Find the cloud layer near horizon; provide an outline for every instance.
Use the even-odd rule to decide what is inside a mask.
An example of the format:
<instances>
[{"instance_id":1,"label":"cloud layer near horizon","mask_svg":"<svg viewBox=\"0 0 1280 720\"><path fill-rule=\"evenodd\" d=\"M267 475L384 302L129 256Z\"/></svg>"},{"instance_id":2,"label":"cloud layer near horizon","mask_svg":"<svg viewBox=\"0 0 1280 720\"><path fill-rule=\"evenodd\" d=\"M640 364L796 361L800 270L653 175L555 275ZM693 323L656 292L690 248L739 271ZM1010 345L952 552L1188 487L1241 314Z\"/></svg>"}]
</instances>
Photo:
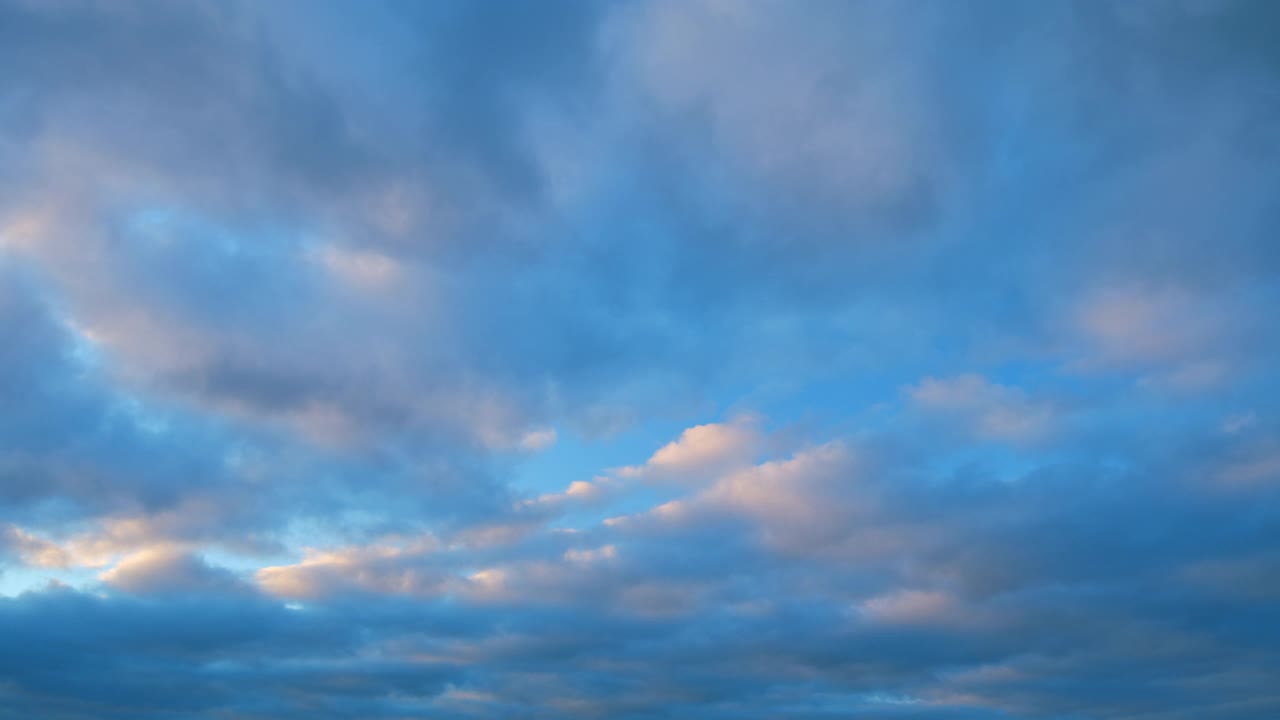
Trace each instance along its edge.
<instances>
[{"instance_id":1,"label":"cloud layer near horizon","mask_svg":"<svg viewBox=\"0 0 1280 720\"><path fill-rule=\"evenodd\" d=\"M1280 710L1280 331L1280 172L1280 13L1266 2L714 2L46 2L0 0L0 718L567 718L1272 719Z\"/></svg>"}]
</instances>

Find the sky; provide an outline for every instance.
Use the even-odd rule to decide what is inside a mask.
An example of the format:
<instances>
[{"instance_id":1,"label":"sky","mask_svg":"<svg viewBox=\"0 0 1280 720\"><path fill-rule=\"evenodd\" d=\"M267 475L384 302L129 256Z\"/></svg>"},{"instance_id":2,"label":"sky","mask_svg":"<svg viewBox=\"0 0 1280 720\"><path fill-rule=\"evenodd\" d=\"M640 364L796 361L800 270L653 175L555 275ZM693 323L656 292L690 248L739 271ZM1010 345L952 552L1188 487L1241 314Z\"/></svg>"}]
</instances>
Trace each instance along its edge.
<instances>
[{"instance_id":1,"label":"sky","mask_svg":"<svg viewBox=\"0 0 1280 720\"><path fill-rule=\"evenodd\" d=\"M1271 720L1280 714L1280 4L1261 0L848 0L170 1L0 0L0 720L462 720L468 718L658 720Z\"/></svg>"}]
</instances>

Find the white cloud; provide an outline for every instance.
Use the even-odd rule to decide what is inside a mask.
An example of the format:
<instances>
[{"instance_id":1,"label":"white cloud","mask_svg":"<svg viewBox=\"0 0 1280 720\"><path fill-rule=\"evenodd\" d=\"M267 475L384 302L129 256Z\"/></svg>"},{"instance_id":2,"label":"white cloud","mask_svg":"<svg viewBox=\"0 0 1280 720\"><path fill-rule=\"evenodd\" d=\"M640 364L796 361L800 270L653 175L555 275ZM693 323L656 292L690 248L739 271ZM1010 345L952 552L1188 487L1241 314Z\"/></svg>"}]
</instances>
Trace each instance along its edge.
<instances>
[{"instance_id":1,"label":"white cloud","mask_svg":"<svg viewBox=\"0 0 1280 720\"><path fill-rule=\"evenodd\" d=\"M528 506L537 506L554 509L563 506L567 503L598 503L619 492L624 489L625 481L609 476L596 476L591 481L579 480L572 481L563 491L544 494L534 499L528 500L524 504Z\"/></svg>"},{"instance_id":2,"label":"white cloud","mask_svg":"<svg viewBox=\"0 0 1280 720\"><path fill-rule=\"evenodd\" d=\"M160 545L141 550L127 556L110 569L98 575L101 581L124 591L145 594L175 592L241 591L249 588L238 580L228 571L210 566L202 558L176 546Z\"/></svg>"},{"instance_id":3,"label":"white cloud","mask_svg":"<svg viewBox=\"0 0 1280 720\"><path fill-rule=\"evenodd\" d=\"M1233 347L1250 321L1248 311L1235 305L1236 299L1220 295L1194 293L1186 289L1122 286L1098 290L1087 296L1074 307L1073 330L1083 348L1076 365L1087 370L1136 370L1141 372L1138 385L1156 391L1182 393L1208 390L1217 387L1234 376L1237 363Z\"/></svg>"},{"instance_id":4,"label":"white cloud","mask_svg":"<svg viewBox=\"0 0 1280 720\"><path fill-rule=\"evenodd\" d=\"M557 431L553 428L547 428L541 428L529 431L521 439L519 445L521 449L530 452L535 452L553 447L558 438Z\"/></svg>"},{"instance_id":5,"label":"white cloud","mask_svg":"<svg viewBox=\"0 0 1280 720\"><path fill-rule=\"evenodd\" d=\"M1236 434L1244 432L1248 430L1257 424L1257 415L1255 411L1250 411L1231 415L1222 420L1221 431L1225 434Z\"/></svg>"},{"instance_id":6,"label":"white cloud","mask_svg":"<svg viewBox=\"0 0 1280 720\"><path fill-rule=\"evenodd\" d=\"M65 568L77 564L73 554L59 545L17 526L9 526L0 533L0 547L6 547L16 552L20 561L29 566L45 568Z\"/></svg>"},{"instance_id":7,"label":"white cloud","mask_svg":"<svg viewBox=\"0 0 1280 720\"><path fill-rule=\"evenodd\" d=\"M936 623L944 620L954 607L952 597L940 592L915 590L899 590L872 597L859 604L859 611L862 616L875 622L890 624L923 624Z\"/></svg>"},{"instance_id":8,"label":"white cloud","mask_svg":"<svg viewBox=\"0 0 1280 720\"><path fill-rule=\"evenodd\" d=\"M916 36L889 36L858 31L887 8L850 4L843 22L827 25L811 22L806 15L788 12L785 4L710 2L651 2L621 15L615 44L625 49L623 66L656 107L680 116L695 114L706 119L719 150L743 175L782 191L838 202L842 206L871 211L898 203L915 190L927 169L936 169L939 149L930 122L929 98L900 44L918 41Z\"/></svg>"},{"instance_id":9,"label":"white cloud","mask_svg":"<svg viewBox=\"0 0 1280 720\"><path fill-rule=\"evenodd\" d=\"M264 567L256 572L257 584L271 594L282 598L303 599L318 598L355 591L389 594L434 595L444 591L446 576L441 572L433 571L423 559L439 547L434 537L423 536L409 539L390 539L380 544L347 547L326 551L308 550L302 561L289 565Z\"/></svg>"},{"instance_id":10,"label":"white cloud","mask_svg":"<svg viewBox=\"0 0 1280 720\"><path fill-rule=\"evenodd\" d=\"M788 459L773 460L720 475L714 483L689 497L668 501L639 514L614 517L605 521L606 526L624 531L641 531L672 526L690 528L721 518L732 517L750 521L764 543L785 552L805 552L837 543L852 530L855 518L872 509L872 497L860 490L857 464L850 450L843 443L834 442L796 453Z\"/></svg>"},{"instance_id":11,"label":"white cloud","mask_svg":"<svg viewBox=\"0 0 1280 720\"><path fill-rule=\"evenodd\" d=\"M711 423L687 428L678 438L659 449L643 465L620 468L617 473L623 477L698 479L707 478L734 468L748 466L759 452L762 438L759 418L744 414L725 423Z\"/></svg>"},{"instance_id":12,"label":"white cloud","mask_svg":"<svg viewBox=\"0 0 1280 720\"><path fill-rule=\"evenodd\" d=\"M377 251L345 248L334 245L330 245L314 252L312 256L319 262L336 278L352 287L369 290L385 288L396 280L401 274L399 263L394 259Z\"/></svg>"},{"instance_id":13,"label":"white cloud","mask_svg":"<svg viewBox=\"0 0 1280 720\"><path fill-rule=\"evenodd\" d=\"M967 374L948 378L928 377L908 389L908 394L914 406L929 415L953 422L965 433L977 438L1019 443L1042 439L1052 431L1058 414L1053 405L1046 402L1033 400L1022 389L993 383L978 375Z\"/></svg>"},{"instance_id":14,"label":"white cloud","mask_svg":"<svg viewBox=\"0 0 1280 720\"><path fill-rule=\"evenodd\" d=\"M1280 449L1272 447L1256 451L1244 457L1229 463L1219 470L1218 475L1220 482L1227 486L1245 488L1280 484Z\"/></svg>"}]
</instances>

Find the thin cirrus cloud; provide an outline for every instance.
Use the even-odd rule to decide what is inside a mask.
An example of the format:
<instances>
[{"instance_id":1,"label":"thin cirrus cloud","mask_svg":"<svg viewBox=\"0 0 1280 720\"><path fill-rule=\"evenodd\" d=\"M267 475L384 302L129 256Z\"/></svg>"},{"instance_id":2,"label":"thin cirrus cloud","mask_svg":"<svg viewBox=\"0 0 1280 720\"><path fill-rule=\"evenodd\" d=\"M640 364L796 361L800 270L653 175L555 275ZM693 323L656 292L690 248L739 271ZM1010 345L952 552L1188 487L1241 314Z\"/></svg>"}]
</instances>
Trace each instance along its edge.
<instances>
[{"instance_id":1,"label":"thin cirrus cloud","mask_svg":"<svg viewBox=\"0 0 1280 720\"><path fill-rule=\"evenodd\" d=\"M1280 386L1276 385L1280 134L1274 7L1249 0L1191 3L836 2L436 3L0 3L0 717L79 718L922 718L1097 720L1275 717L1279 664Z\"/></svg>"}]
</instances>

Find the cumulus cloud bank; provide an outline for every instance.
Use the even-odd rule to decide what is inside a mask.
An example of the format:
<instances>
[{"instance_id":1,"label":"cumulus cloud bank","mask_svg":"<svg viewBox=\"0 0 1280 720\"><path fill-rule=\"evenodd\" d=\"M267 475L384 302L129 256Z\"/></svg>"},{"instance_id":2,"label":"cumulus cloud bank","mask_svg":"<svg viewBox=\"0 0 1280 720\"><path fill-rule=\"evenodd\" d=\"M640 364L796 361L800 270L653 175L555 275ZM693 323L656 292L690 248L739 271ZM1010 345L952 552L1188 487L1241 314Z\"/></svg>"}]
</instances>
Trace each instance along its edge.
<instances>
[{"instance_id":1,"label":"cumulus cloud bank","mask_svg":"<svg viewBox=\"0 0 1280 720\"><path fill-rule=\"evenodd\" d=\"M1270 719L1280 714L1280 340L1273 309L1280 306L1280 62L1273 5L1247 0L1192 2L716 2L125 2L0 2L0 718L569 718Z\"/></svg>"}]
</instances>

